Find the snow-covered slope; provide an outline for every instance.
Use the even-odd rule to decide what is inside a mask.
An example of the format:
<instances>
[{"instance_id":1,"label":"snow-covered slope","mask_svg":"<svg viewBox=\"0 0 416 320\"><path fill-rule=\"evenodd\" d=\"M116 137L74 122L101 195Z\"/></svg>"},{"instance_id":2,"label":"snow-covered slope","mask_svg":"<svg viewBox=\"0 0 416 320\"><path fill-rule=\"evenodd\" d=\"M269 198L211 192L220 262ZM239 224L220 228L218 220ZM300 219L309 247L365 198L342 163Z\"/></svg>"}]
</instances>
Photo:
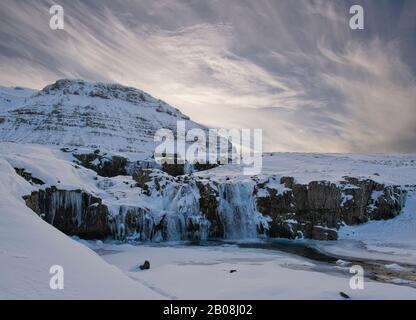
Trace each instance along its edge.
<instances>
[{"instance_id":1,"label":"snow-covered slope","mask_svg":"<svg viewBox=\"0 0 416 320\"><path fill-rule=\"evenodd\" d=\"M161 128L168 128L176 131L177 121L185 121L187 128L203 128L202 126L191 121L177 109L159 100L140 90L115 84L95 83L78 80L62 79L38 92L8 88L0 88L0 140L24 143L33 143L66 146L79 146L105 150L144 153L151 154L154 150L154 133Z\"/></svg>"},{"instance_id":2,"label":"snow-covered slope","mask_svg":"<svg viewBox=\"0 0 416 320\"><path fill-rule=\"evenodd\" d=\"M71 239L39 218L36 214L26 207L21 195L27 194L31 189L30 185L22 178L16 176L14 169L6 160L0 158L0 263L1 267L0 278L0 299L157 299L163 297L137 282L131 280L119 270L107 264L91 250ZM64 270L64 290L52 290L49 285L52 276L49 272L53 265L61 265Z\"/></svg>"},{"instance_id":3,"label":"snow-covered slope","mask_svg":"<svg viewBox=\"0 0 416 320\"><path fill-rule=\"evenodd\" d=\"M178 297L187 298L191 296L187 291L192 281L187 282L190 271L197 280L199 274L209 274L214 284L207 292L202 288L193 290L194 297L207 298L286 298L290 297L313 298L338 298L337 291L342 290L347 292L348 278L341 279L316 273L314 269L309 272L292 271L285 265L281 268L276 263L284 263L286 259L280 258L273 262L253 266L252 261L262 258L253 253L249 258L242 252L236 253L236 259L245 258L249 263L238 264L238 272L254 280L247 282L245 278L240 278L238 287L229 286L220 293L214 290L220 285L213 279L222 279L230 273L222 271L237 267L231 262L219 262L217 266L201 268L191 265L185 268L183 264L206 259L204 251L200 255L196 249L183 251L188 256L182 257L182 250L171 249L149 250L140 248L128 257L128 264L124 264L124 256L115 255L106 257L107 261L121 268L132 280L128 278L118 270L109 266L90 250L77 243L52 227L27 208L22 197L32 191L53 186L67 190L81 189L101 198L116 215L120 206L139 206L147 208L155 215L169 214L180 219L197 199L197 195L189 193L190 189L182 188L172 200L146 196L140 187L130 187L135 183L131 177L121 176L110 178L99 177L94 171L74 165L72 153L65 153L55 146L1 142L0 147L0 258L2 269L0 276L0 298L171 298ZM366 177L378 173L375 177L387 183L397 182L394 177L403 177L403 184L413 182L416 156L412 155L402 156L360 156L322 155L320 162L312 155L302 154L273 154L265 163L265 172L274 172L276 176L286 175L291 165L283 163L292 163L295 176L307 180L319 177L319 172L330 172L327 177L334 181L350 168L354 169L353 173L363 173ZM377 239L377 244L383 243L384 236L375 231L392 232L386 239L400 246L403 256L415 250L416 232L410 232L416 218L413 192L409 192L405 215L388 221L371 222L361 227L354 227L358 239ZM371 291L351 295L357 298L411 297L414 293L408 288L370 284ZM62 265L65 270L65 291L56 291L49 289L49 267L55 264ZM243 183L245 179L233 165L212 170L211 179L222 179L229 175L231 180ZM23 168L46 185L32 185L17 175L14 168ZM152 260L152 271L143 275L129 271L145 259ZM302 292L300 287L294 287L293 279L301 277L311 289ZM177 226L172 218L169 228L173 240L177 240L175 232ZM163 261L159 261L160 251L172 258L165 267ZM332 242L333 247L327 249L340 254L344 246L337 246L338 242ZM325 292L318 290L312 283L325 282ZM406 224L410 228L405 237L400 237L401 231ZM180 291L178 283L189 283ZM272 285L268 285L270 278L277 279ZM218 259L218 253L214 252L212 260ZM258 276L267 272L271 278ZM412 256L407 257L406 262L411 263ZM243 206L246 199L240 198ZM384 294L379 294L381 287ZM167 275L161 278L160 273Z\"/></svg>"},{"instance_id":4,"label":"snow-covered slope","mask_svg":"<svg viewBox=\"0 0 416 320\"><path fill-rule=\"evenodd\" d=\"M7 110L18 106L24 103L26 99L30 97L38 91L19 87L4 87L0 86L0 112L8 111Z\"/></svg>"},{"instance_id":5,"label":"snow-covered slope","mask_svg":"<svg viewBox=\"0 0 416 320\"><path fill-rule=\"evenodd\" d=\"M408 195L405 207L400 215L394 219L385 221L372 221L362 225L356 226L345 226L340 229L339 236L339 241L331 243L319 243L318 248L323 251L340 256L358 258L362 258L370 260L379 260L407 264L416 265L416 188L413 188Z\"/></svg>"},{"instance_id":6,"label":"snow-covered slope","mask_svg":"<svg viewBox=\"0 0 416 320\"><path fill-rule=\"evenodd\" d=\"M298 183L307 183L311 181L321 181L338 182L342 180L344 176L348 176L363 179L370 179L380 183L400 185L416 185L416 154L325 154L321 153L317 154L313 153L263 153L262 169L260 176L269 177L274 175L279 176L290 176L295 178ZM237 180L249 179L249 177L242 175L242 168L238 165L228 165L215 168L209 171L203 171L196 174L202 177L215 176L215 178L224 180L230 178Z\"/></svg>"}]
</instances>

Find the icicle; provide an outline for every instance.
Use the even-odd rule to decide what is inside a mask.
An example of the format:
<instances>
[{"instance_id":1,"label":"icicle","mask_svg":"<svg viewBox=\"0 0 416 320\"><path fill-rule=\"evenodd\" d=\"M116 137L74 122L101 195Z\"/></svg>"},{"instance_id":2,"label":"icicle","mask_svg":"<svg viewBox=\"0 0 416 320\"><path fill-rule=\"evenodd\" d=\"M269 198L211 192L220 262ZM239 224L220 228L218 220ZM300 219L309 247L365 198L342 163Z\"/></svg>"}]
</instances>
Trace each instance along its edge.
<instances>
[{"instance_id":1,"label":"icicle","mask_svg":"<svg viewBox=\"0 0 416 320\"><path fill-rule=\"evenodd\" d=\"M259 224L264 224L264 218L256 209L255 200L253 194L254 185L246 183L233 183L228 182L219 185L219 204L218 211L221 217L224 229L224 238L230 239L257 238L257 228Z\"/></svg>"}]
</instances>

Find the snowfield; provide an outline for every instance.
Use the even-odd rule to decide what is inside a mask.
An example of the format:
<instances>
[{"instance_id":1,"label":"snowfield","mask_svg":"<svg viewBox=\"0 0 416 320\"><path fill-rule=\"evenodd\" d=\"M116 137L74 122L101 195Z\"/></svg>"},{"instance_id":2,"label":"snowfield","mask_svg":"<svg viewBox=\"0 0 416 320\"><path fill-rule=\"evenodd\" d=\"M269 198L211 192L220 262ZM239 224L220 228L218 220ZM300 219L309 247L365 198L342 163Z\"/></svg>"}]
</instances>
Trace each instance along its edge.
<instances>
[{"instance_id":1,"label":"snowfield","mask_svg":"<svg viewBox=\"0 0 416 320\"><path fill-rule=\"evenodd\" d=\"M14 168L22 168L47 184L40 187L54 186L67 190L81 189L99 197L108 205L135 204L142 199L140 188L130 188L131 177L100 178L91 170L74 166L72 154L63 152L56 146L0 142L0 262L2 269L0 276L0 298L37 299L47 298L56 299L119 299L289 299L293 298L316 299L341 299L340 292L345 292L353 299L416 299L415 284L401 279L394 279L393 284L366 280L365 290L350 290L348 267L334 266L275 250L257 249L244 249L234 245L203 247L192 247L181 244L161 245L143 244L139 245L78 241L70 238L46 223L27 207L22 196L40 188L31 184L16 174ZM308 241L321 250L347 259L360 258L386 261L387 268L398 270L416 264L416 195L413 187L416 183L416 155L367 155L299 154L264 154L263 175L293 176L299 181L323 180L338 181L345 175L370 178L383 183L407 186L409 191L406 207L397 218L387 221L375 221L359 226L341 228L341 240L330 242ZM208 171L195 173L202 176L240 180L246 179L237 166L228 165ZM65 272L65 290L51 290L49 286L49 268L53 265L63 265ZM151 270L139 271L138 267L145 259L151 262ZM146 203L158 208L158 203Z\"/></svg>"},{"instance_id":2,"label":"snowfield","mask_svg":"<svg viewBox=\"0 0 416 320\"><path fill-rule=\"evenodd\" d=\"M81 244L68 237L45 222L27 207L21 197L30 191L29 185L24 179L17 176L12 166L5 159L0 159L0 263L1 267L0 280L0 299L159 299L164 298L152 290L132 280L118 269L106 263L96 254ZM52 265L61 265L64 269L64 290L52 290L48 284L52 276L49 272Z\"/></svg>"},{"instance_id":3,"label":"snowfield","mask_svg":"<svg viewBox=\"0 0 416 320\"><path fill-rule=\"evenodd\" d=\"M168 299L272 299L341 299L340 292L346 293L353 299L416 299L416 289L409 287L366 281L364 290L352 290L349 285L350 278L349 269L341 267L329 268L325 265L284 253L269 250L253 249L242 249L232 245L205 247L188 247L178 245L163 247L145 245L135 246L127 244L123 245L102 244L97 245L92 243L91 247L101 253L104 260L118 267L137 282L147 286ZM145 259L151 262L151 270L141 271L137 268Z\"/></svg>"},{"instance_id":4,"label":"snowfield","mask_svg":"<svg viewBox=\"0 0 416 320\"><path fill-rule=\"evenodd\" d=\"M387 155L379 154L325 154L321 153L317 154L311 153L264 153L263 157L262 170L260 175L265 177L276 176L280 177L285 176L294 177L298 183L307 183L311 181L321 181L340 182L344 176L355 177L365 179L370 179L384 184L407 185L416 185L416 154ZM195 174L202 176L212 176L218 179L232 178L235 180L240 180L248 178L242 174L242 169L240 165L230 165L218 167L207 171L203 171Z\"/></svg>"},{"instance_id":5,"label":"snowfield","mask_svg":"<svg viewBox=\"0 0 416 320\"><path fill-rule=\"evenodd\" d=\"M358 226L345 226L340 229L340 237L338 241L334 243L321 243L317 246L322 250L332 254L343 256L404 263L416 265L416 192L412 191L408 196L405 207L400 215L394 219L389 221L374 221Z\"/></svg>"}]
</instances>

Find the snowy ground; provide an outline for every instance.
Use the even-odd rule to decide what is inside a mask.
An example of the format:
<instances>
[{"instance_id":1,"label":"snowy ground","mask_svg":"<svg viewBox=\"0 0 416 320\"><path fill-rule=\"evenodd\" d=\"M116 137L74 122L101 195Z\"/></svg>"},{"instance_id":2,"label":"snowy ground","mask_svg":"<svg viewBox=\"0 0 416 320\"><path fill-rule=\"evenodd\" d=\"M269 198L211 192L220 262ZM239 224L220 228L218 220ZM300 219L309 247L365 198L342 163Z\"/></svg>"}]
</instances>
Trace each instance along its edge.
<instances>
[{"instance_id":1,"label":"snowy ground","mask_svg":"<svg viewBox=\"0 0 416 320\"><path fill-rule=\"evenodd\" d=\"M322 250L334 254L342 256L388 261L416 265L416 192L409 193L406 203L406 206L400 215L394 219L385 221L374 221L358 226L345 226L339 231L340 240L335 242L320 242L317 246Z\"/></svg>"},{"instance_id":2,"label":"snowy ground","mask_svg":"<svg viewBox=\"0 0 416 320\"><path fill-rule=\"evenodd\" d=\"M1 268L0 277L0 299L160 299L164 297L132 280L116 268L107 264L96 254L81 244L71 239L42 220L33 212L27 208L21 196L25 194L30 190L28 183L22 178L17 177L14 170L6 160L0 159L0 264ZM61 265L64 269L64 290L52 290L49 285L52 276L49 272L52 265Z\"/></svg>"},{"instance_id":3,"label":"snowy ground","mask_svg":"<svg viewBox=\"0 0 416 320\"><path fill-rule=\"evenodd\" d=\"M121 269L132 279L169 299L342 299L340 292L346 293L353 299L416 299L416 289L405 286L393 285L366 280L364 290L352 290L349 285L351 275L348 273L349 267L335 266L330 267L326 264L316 262L285 253L270 250L254 249L241 249L234 245L229 245L205 247L174 246L124 245L101 244L92 246L102 255L103 259ZM149 260L151 264L151 269L141 271L138 267L145 260ZM237 272L230 273L231 269Z\"/></svg>"},{"instance_id":4,"label":"snowy ground","mask_svg":"<svg viewBox=\"0 0 416 320\"><path fill-rule=\"evenodd\" d=\"M319 181L324 180L334 182L342 181L344 176L348 176L360 178L368 178L381 183L403 185L416 185L416 154L387 155L379 154L366 155L360 154L325 154L303 153L265 153L263 156L262 169L260 176L287 176L294 177L298 183L307 183L311 181ZM218 179L229 177L233 179L244 179L249 177L242 175L242 167L239 165L228 165L197 173L197 175L204 176L212 176Z\"/></svg>"},{"instance_id":5,"label":"snowy ground","mask_svg":"<svg viewBox=\"0 0 416 320\"><path fill-rule=\"evenodd\" d=\"M97 244L86 243L99 253L101 257L85 246L69 238L46 223L25 206L22 197L36 188L15 174L14 167L24 168L48 185L71 189L80 188L97 195L110 202L125 203L137 199L139 191L122 182L133 182L127 177L118 177L110 179L113 185L110 191L97 186L96 174L91 170L75 168L70 154L61 153L57 147L0 143L0 298L48 298L57 299L82 298L193 299L201 298L222 299L286 299L295 298L318 299L340 299L339 291L343 291L354 299L395 298L416 299L416 290L406 285L394 285L367 280L363 291L350 290L348 268L341 266L330 266L285 253L270 250L238 248L234 246L192 247L180 245L168 246ZM394 156L372 155L271 154L264 157L263 175L294 176L300 183L316 179L338 181L345 175L370 178L387 184L416 185L416 155L400 155ZM405 210L397 218L388 221L372 222L358 227L344 227L341 231L341 240L334 242L311 242L320 249L345 258L361 258L385 261L386 269L399 270L407 265L416 265L416 192L410 192ZM63 266L65 271L65 290L56 291L49 289L49 267L57 264ZM198 175L213 175L219 178L233 176L237 179L242 178L241 169L234 166L224 166ZM138 272L137 266L145 260L151 261L151 270ZM397 283L406 284L398 279ZM234 268L237 272L229 273Z\"/></svg>"}]
</instances>

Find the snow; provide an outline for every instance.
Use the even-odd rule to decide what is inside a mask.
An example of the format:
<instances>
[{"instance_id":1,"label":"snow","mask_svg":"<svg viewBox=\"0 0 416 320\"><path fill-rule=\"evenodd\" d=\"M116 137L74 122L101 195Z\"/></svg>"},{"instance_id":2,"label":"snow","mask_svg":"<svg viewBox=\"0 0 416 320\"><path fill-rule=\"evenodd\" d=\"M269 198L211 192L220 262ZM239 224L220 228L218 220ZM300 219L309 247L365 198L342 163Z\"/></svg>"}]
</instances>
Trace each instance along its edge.
<instances>
[{"instance_id":1,"label":"snow","mask_svg":"<svg viewBox=\"0 0 416 320\"><path fill-rule=\"evenodd\" d=\"M0 152L1 158L7 161L15 168L23 168L33 176L42 180L48 186L56 186L63 189L77 189L81 187L87 191L92 191L96 190L92 183L87 183L96 176L95 172L83 168L77 169L75 165L72 161L73 157L62 152L57 148L38 145L1 142L0 145Z\"/></svg>"},{"instance_id":2,"label":"snow","mask_svg":"<svg viewBox=\"0 0 416 320\"><path fill-rule=\"evenodd\" d=\"M408 286L409 282L398 278L393 281L396 285L367 281L365 291L354 291L349 288L349 276L335 268L331 269L309 260L280 252L256 249L240 249L235 246L189 247L178 245L161 246L151 245L117 245L111 243L76 241L67 237L46 223L25 206L21 197L40 187L32 186L14 172L14 167L23 168L47 184L41 188L53 185L67 189L82 189L98 196L117 213L121 205L146 206L160 213L178 210L189 210L198 200L198 195L189 190L175 191L167 189L165 200L150 197L146 200L142 197L140 188L129 188L135 182L129 177L100 178L90 169L75 168L72 155L61 151L55 146L1 142L0 147L0 259L2 267L0 278L0 298L50 298L54 299L85 298L97 298L237 299L277 299L281 298L330 299L340 299L339 292L345 292L354 299L416 298L415 290ZM415 224L416 194L409 191L408 200L404 212L396 218L388 221L376 221L360 226L341 228L341 241L327 242L318 242L321 249L345 257L346 261L355 256L392 262L387 264L415 263L416 253ZM379 155L372 165L379 166L380 176L393 183L394 174L405 175L400 170L410 175L414 169L410 164L414 156L387 156L397 160L397 166L390 167L382 165L387 159ZM57 291L49 289L49 267L55 264L61 264L65 270L65 290ZM252 228L244 222L244 213L250 204L244 201L247 197L242 189L228 191L231 195L223 206L243 205L239 223L241 228ZM356 155L351 165L357 172L366 169L369 163L360 161ZM333 179L342 176L347 161L343 155L342 160L333 162L340 165L338 175L332 174ZM137 272L137 266L145 260L151 261L151 270ZM85 244L102 253L101 258L83 245ZM282 192L281 185L272 182L270 186ZM217 170L216 177L221 171L230 172L226 165ZM303 163L310 161L310 155L303 155ZM340 263L337 268L348 267L348 262ZM230 269L237 269L236 273L229 274ZM305 166L303 170L311 170L311 166ZM171 240L179 239L174 233ZM282 154L281 158L287 158L289 154ZM356 167L362 162L365 168ZM236 178L237 183L245 178ZM334 164L331 171L338 169ZM178 219L170 222L176 224Z\"/></svg>"},{"instance_id":3,"label":"snow","mask_svg":"<svg viewBox=\"0 0 416 320\"><path fill-rule=\"evenodd\" d=\"M339 292L346 292L352 299L416 299L416 290L409 287L386 284L366 280L364 290L352 290L349 285L351 275L336 271L335 267L331 270L327 270L323 265L291 255L269 250L255 249L242 249L232 245L226 245L209 247L169 246L142 245L138 246L128 245L115 245L110 243L99 246L91 245L102 254L102 258L119 268L134 280L145 285L169 299L211 299L216 300L235 299L341 299ZM137 266L145 260L150 260L151 270L137 271ZM238 271L230 274L230 270Z\"/></svg>"},{"instance_id":4,"label":"snow","mask_svg":"<svg viewBox=\"0 0 416 320\"><path fill-rule=\"evenodd\" d=\"M317 245L321 250L340 256L352 257L396 262L416 265L416 191L409 191L407 198L405 207L400 215L391 220L371 221L365 224L357 226L343 226L339 231L339 241L335 242L321 243Z\"/></svg>"},{"instance_id":5,"label":"snow","mask_svg":"<svg viewBox=\"0 0 416 320\"><path fill-rule=\"evenodd\" d=\"M0 119L6 119L0 122L0 140L14 142L93 148L108 151L142 154L141 158L150 157L155 149L154 135L158 129L165 128L176 130L177 121L185 121L187 129L198 128L202 129L206 128L190 120L177 109L159 100L140 90L113 84L100 83L63 79L52 85L47 87L40 91L28 90L18 90L0 87Z\"/></svg>"},{"instance_id":6,"label":"snow","mask_svg":"<svg viewBox=\"0 0 416 320\"><path fill-rule=\"evenodd\" d=\"M31 97L32 95L36 93L36 90L28 89L27 88L13 87L14 88L0 86L0 112L6 111L15 107L16 107L25 102L26 99Z\"/></svg>"},{"instance_id":7,"label":"snow","mask_svg":"<svg viewBox=\"0 0 416 320\"><path fill-rule=\"evenodd\" d=\"M285 192L290 190L290 189L285 187L283 183L282 185L281 183L276 181L276 177L274 176L269 178L268 178L266 184L265 182L264 188L258 190L257 195L259 197L268 197L269 195L269 191L266 189L273 189L277 191L277 195L285 193Z\"/></svg>"},{"instance_id":8,"label":"snow","mask_svg":"<svg viewBox=\"0 0 416 320\"><path fill-rule=\"evenodd\" d=\"M396 263L391 263L393 264L388 264L384 266L387 268L387 269L397 271L402 271L407 269L405 268L404 268L398 264Z\"/></svg>"},{"instance_id":9,"label":"snow","mask_svg":"<svg viewBox=\"0 0 416 320\"><path fill-rule=\"evenodd\" d=\"M302 153L265 153L263 156L263 162L261 174L259 176L260 179L268 179L271 177L294 177L297 183L307 183L311 181L328 181L336 183L343 180L344 176L354 177L373 180L380 183L400 185L416 185L416 154L397 154L393 155L375 154L371 155L359 154L324 154ZM241 165L226 165L209 170L209 172L199 172L194 174L204 177L212 177L225 180L229 178L233 180L242 180L251 178L243 175L243 170Z\"/></svg>"},{"instance_id":10,"label":"snow","mask_svg":"<svg viewBox=\"0 0 416 320\"><path fill-rule=\"evenodd\" d=\"M45 222L25 205L22 196L52 186L67 190L80 189L102 199L116 220L139 207L149 211L144 218L159 221L163 215L167 216L169 240L181 240L181 231L188 218L200 224L200 239L206 239L208 222L199 211L199 190L191 184L170 183L160 194L144 195L131 176L99 177L94 171L75 165L72 153L59 150L63 146L87 153L99 148L108 155L121 155L133 160L149 159L154 150L153 132L162 127L175 129L177 120L187 121L187 127L203 127L189 120L175 108L139 90L111 84L64 80L41 91L0 87L0 265L0 298L39 299L108 299L112 298L141 299L289 299L294 298L317 299L341 299L339 292L345 292L354 299L416 299L416 291L407 280L398 278L391 280L395 285L366 280L365 290L350 290L348 269L353 258L380 261L388 271L403 272L416 265L416 155L277 153L263 154L263 172L255 179L265 182L265 188L258 190L258 196L267 195L269 188L281 194L288 190L280 182L280 177L291 176L299 183L324 180L338 184L346 176L375 180L380 183L400 185L408 191L406 206L400 216L387 221L372 221L364 225L341 227L339 241L303 241L340 258L333 266L277 251L257 249L242 249L235 245L192 247L176 243L161 245L133 245L99 241L89 242L69 238ZM252 177L243 175L242 165L226 165L193 174L199 177L221 181L219 203L229 239L254 238L258 224L267 227L267 221L255 208L252 193L254 183ZM49 269L52 265L63 265L65 272L65 290L51 290ZM35 187L17 175L14 168L20 168L46 183ZM138 271L137 267L145 260L150 260L151 270ZM126 228L121 221L117 226L119 235L125 234ZM134 234L130 239L135 240L144 235ZM343 204L352 196L344 194ZM374 200L380 195L375 192L372 196Z\"/></svg>"},{"instance_id":11,"label":"snow","mask_svg":"<svg viewBox=\"0 0 416 320\"><path fill-rule=\"evenodd\" d=\"M81 244L69 238L42 220L24 204L21 196L28 193L31 187L25 180L17 176L9 163L0 158L0 223L0 263L1 267L0 280L0 299L156 299L164 297L138 283L133 281L119 270L103 261L97 254ZM52 290L49 286L50 276L49 271L52 265L61 265L64 269L64 290Z\"/></svg>"}]
</instances>

